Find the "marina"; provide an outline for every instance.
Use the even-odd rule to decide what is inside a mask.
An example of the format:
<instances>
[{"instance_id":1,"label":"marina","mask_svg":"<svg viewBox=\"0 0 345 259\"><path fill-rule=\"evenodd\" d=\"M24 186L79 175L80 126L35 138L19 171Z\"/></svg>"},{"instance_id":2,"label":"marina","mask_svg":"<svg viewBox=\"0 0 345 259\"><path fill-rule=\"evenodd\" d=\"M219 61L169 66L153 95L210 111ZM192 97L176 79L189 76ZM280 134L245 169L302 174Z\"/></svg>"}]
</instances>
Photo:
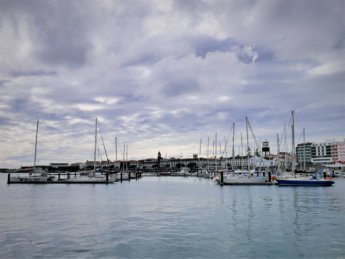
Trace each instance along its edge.
<instances>
[{"instance_id":1,"label":"marina","mask_svg":"<svg viewBox=\"0 0 345 259\"><path fill-rule=\"evenodd\" d=\"M71 1L33 0L1 0L0 8L0 259L41 258L201 259L248 258L258 259L331 258L345 258L345 111L344 100L345 65L344 0L321 1L210 0L128 1L104 0Z\"/></svg>"},{"instance_id":2,"label":"marina","mask_svg":"<svg viewBox=\"0 0 345 259\"><path fill-rule=\"evenodd\" d=\"M229 186L222 188L210 179L193 177L142 177L140 181L126 181L121 184L97 185L49 185L6 185L6 174L0 174L0 206L1 210L0 233L0 258L17 257L60 257L163 258L273 258L281 257L288 258L304 257L309 258L343 258L345 249L343 216L345 212L345 201L344 196L345 178L337 178L335 186L327 188L314 188L302 187L280 188L276 186Z\"/></svg>"}]
</instances>

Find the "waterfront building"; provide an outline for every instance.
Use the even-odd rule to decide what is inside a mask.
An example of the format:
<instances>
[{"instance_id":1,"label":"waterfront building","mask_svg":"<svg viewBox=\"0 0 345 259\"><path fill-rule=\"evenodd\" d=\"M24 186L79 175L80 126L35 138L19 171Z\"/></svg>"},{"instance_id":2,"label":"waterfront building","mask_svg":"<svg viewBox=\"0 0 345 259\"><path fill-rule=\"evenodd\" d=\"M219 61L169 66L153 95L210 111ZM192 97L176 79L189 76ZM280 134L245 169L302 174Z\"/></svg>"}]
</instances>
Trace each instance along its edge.
<instances>
[{"instance_id":1,"label":"waterfront building","mask_svg":"<svg viewBox=\"0 0 345 259\"><path fill-rule=\"evenodd\" d=\"M312 164L312 155L313 143L309 142L307 143L302 143L297 145L296 150L296 156L297 162L300 168L304 168L303 167L305 163L306 167L310 167ZM316 155L313 157L316 158Z\"/></svg>"},{"instance_id":2,"label":"waterfront building","mask_svg":"<svg viewBox=\"0 0 345 259\"><path fill-rule=\"evenodd\" d=\"M340 163L345 164L345 139L344 141L340 141L331 143L331 147L332 161L334 163Z\"/></svg>"},{"instance_id":3,"label":"waterfront building","mask_svg":"<svg viewBox=\"0 0 345 259\"><path fill-rule=\"evenodd\" d=\"M321 165L331 164L338 163L345 163L345 141L326 141L328 142L316 143L310 143L312 142L298 144L296 148L296 156L297 162L301 168L305 162L307 167L312 165L317 167Z\"/></svg>"},{"instance_id":4,"label":"waterfront building","mask_svg":"<svg viewBox=\"0 0 345 259\"><path fill-rule=\"evenodd\" d=\"M316 165L329 164L331 164L333 161L332 157L331 148L332 144L324 142L325 143L314 143L311 147L311 156L312 154L311 162Z\"/></svg>"}]
</instances>

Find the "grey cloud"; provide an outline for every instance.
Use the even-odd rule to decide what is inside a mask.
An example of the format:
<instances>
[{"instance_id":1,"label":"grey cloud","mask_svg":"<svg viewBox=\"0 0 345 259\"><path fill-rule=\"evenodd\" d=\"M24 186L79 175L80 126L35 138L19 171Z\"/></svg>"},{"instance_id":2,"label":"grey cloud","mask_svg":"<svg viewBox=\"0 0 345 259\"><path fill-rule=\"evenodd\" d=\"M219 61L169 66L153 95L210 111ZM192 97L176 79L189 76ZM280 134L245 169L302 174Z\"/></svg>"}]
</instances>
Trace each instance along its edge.
<instances>
[{"instance_id":1,"label":"grey cloud","mask_svg":"<svg viewBox=\"0 0 345 259\"><path fill-rule=\"evenodd\" d=\"M334 49L340 50L344 50L345 48L345 29L340 33L339 32L338 39L335 40ZM345 27L345 23L344 26Z\"/></svg>"},{"instance_id":2,"label":"grey cloud","mask_svg":"<svg viewBox=\"0 0 345 259\"><path fill-rule=\"evenodd\" d=\"M27 30L29 37L34 48L33 54L40 60L47 64L54 65L66 65L72 67L78 67L84 64L87 60L88 53L92 50L92 45L88 37L89 24L91 17L88 12L88 4L81 5L81 2L61 1L56 2L50 1L43 1L29 0L27 1L6 1L1 4L3 10L1 13L2 19L12 21L19 35L22 32L19 30ZM25 23L20 22L25 20Z\"/></svg>"},{"instance_id":3,"label":"grey cloud","mask_svg":"<svg viewBox=\"0 0 345 259\"><path fill-rule=\"evenodd\" d=\"M151 65L155 63L160 60L160 58L157 54L151 53L145 53L144 55L140 56L125 62L121 65L124 67L128 66L145 65Z\"/></svg>"},{"instance_id":4,"label":"grey cloud","mask_svg":"<svg viewBox=\"0 0 345 259\"><path fill-rule=\"evenodd\" d=\"M132 94L125 94L123 95L119 95L121 104L122 103L143 103L151 101L149 96L138 95Z\"/></svg>"},{"instance_id":5,"label":"grey cloud","mask_svg":"<svg viewBox=\"0 0 345 259\"><path fill-rule=\"evenodd\" d=\"M29 77L34 76L34 77L51 76L57 76L57 73L54 71L48 71L38 70L34 70L32 71L12 71L8 74L12 77Z\"/></svg>"},{"instance_id":6,"label":"grey cloud","mask_svg":"<svg viewBox=\"0 0 345 259\"><path fill-rule=\"evenodd\" d=\"M199 37L194 40L196 55L205 58L206 54L210 52L218 51L223 52L230 51L231 46L235 46L239 45L237 41L233 39L229 39L219 40L209 37Z\"/></svg>"},{"instance_id":7,"label":"grey cloud","mask_svg":"<svg viewBox=\"0 0 345 259\"><path fill-rule=\"evenodd\" d=\"M88 53L93 48L88 38L88 31L86 23L88 19L88 14L81 11L80 6L77 2L68 2L59 2L59 6L53 5L47 5L45 9L46 13L40 12L39 16L34 18L36 33L39 43L39 47L36 53L40 59L49 64L56 65L60 64L72 66L82 66L87 60Z\"/></svg>"},{"instance_id":8,"label":"grey cloud","mask_svg":"<svg viewBox=\"0 0 345 259\"><path fill-rule=\"evenodd\" d=\"M12 121L8 118L2 117L0 115L0 125L4 125L11 124Z\"/></svg>"},{"instance_id":9,"label":"grey cloud","mask_svg":"<svg viewBox=\"0 0 345 259\"><path fill-rule=\"evenodd\" d=\"M7 81L8 83L8 80L0 80L0 86L2 86L6 84Z\"/></svg>"},{"instance_id":10,"label":"grey cloud","mask_svg":"<svg viewBox=\"0 0 345 259\"><path fill-rule=\"evenodd\" d=\"M179 96L185 94L197 92L200 88L198 83L195 79L189 78L180 78L180 75L174 75L177 77L169 79L168 83L167 81L163 87L162 91L166 97L174 97Z\"/></svg>"},{"instance_id":11,"label":"grey cloud","mask_svg":"<svg viewBox=\"0 0 345 259\"><path fill-rule=\"evenodd\" d=\"M181 0L174 0L173 3L176 7L182 10L183 10L195 13L206 10L206 9L208 6L205 1L191 0L187 1Z\"/></svg>"},{"instance_id":12,"label":"grey cloud","mask_svg":"<svg viewBox=\"0 0 345 259\"><path fill-rule=\"evenodd\" d=\"M26 111L30 109L31 104L29 100L25 98L16 98L10 101L10 105L13 110L14 111L19 112Z\"/></svg>"}]
</instances>

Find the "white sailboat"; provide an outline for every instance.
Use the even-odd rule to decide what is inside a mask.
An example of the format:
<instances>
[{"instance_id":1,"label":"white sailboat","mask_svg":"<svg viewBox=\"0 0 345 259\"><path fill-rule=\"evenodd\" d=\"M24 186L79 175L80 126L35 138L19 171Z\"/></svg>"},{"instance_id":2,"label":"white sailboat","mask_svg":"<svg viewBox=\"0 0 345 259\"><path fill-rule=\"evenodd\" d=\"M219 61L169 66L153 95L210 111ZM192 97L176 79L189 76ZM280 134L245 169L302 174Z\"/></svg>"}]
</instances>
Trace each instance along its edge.
<instances>
[{"instance_id":1,"label":"white sailboat","mask_svg":"<svg viewBox=\"0 0 345 259\"><path fill-rule=\"evenodd\" d=\"M72 178L62 180L67 183L111 183L115 182L115 179L108 174L108 173L105 175L100 172L97 172L96 164L97 148L97 139L98 125L98 121L96 117L95 124L95 137L94 158L94 166L93 170L89 170L81 171L79 176Z\"/></svg>"},{"instance_id":2,"label":"white sailboat","mask_svg":"<svg viewBox=\"0 0 345 259\"><path fill-rule=\"evenodd\" d=\"M270 180L268 176L269 175L264 172L257 172L253 169L252 171L250 168L250 159L249 148L248 127L250 126L247 116L246 118L246 125L247 147L247 170L236 170L227 174L226 173L223 177L223 181L219 183L225 185L261 185L270 184Z\"/></svg>"},{"instance_id":3,"label":"white sailboat","mask_svg":"<svg viewBox=\"0 0 345 259\"><path fill-rule=\"evenodd\" d=\"M9 183L45 183L49 181L53 181L55 177L51 176L48 176L46 172L41 169L36 168L37 149L38 131L39 124L39 120L37 120L36 128L35 147L34 156L34 160L33 171L27 176L11 176L9 179Z\"/></svg>"}]
</instances>

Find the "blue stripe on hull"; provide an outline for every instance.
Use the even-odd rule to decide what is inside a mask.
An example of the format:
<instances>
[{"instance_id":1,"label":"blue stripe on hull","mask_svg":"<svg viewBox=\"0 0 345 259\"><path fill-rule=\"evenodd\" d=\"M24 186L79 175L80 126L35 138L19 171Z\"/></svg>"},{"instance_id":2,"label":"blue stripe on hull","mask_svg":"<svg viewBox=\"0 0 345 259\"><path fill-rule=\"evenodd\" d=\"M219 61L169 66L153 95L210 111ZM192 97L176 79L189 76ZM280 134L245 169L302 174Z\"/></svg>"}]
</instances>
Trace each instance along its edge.
<instances>
[{"instance_id":1,"label":"blue stripe on hull","mask_svg":"<svg viewBox=\"0 0 345 259\"><path fill-rule=\"evenodd\" d=\"M334 181L330 181L324 180L320 181L310 180L311 181L305 180L277 180L279 186L312 186L310 187L317 186L330 186L334 184Z\"/></svg>"}]
</instances>

